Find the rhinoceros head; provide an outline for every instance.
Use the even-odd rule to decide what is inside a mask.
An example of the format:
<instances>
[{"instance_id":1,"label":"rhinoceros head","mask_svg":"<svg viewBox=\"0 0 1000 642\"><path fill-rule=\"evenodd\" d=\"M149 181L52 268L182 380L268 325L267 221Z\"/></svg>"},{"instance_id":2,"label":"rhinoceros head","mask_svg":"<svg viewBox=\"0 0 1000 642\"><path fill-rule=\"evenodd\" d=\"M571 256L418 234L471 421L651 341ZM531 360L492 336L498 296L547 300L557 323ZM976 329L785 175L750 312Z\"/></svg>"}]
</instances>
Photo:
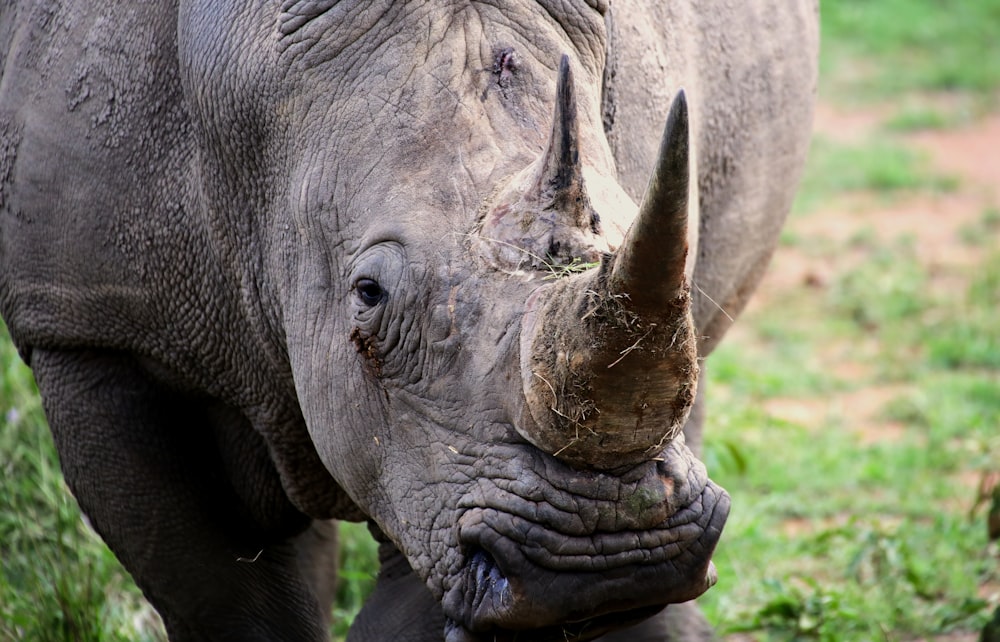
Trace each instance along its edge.
<instances>
[{"instance_id":1,"label":"rhinoceros head","mask_svg":"<svg viewBox=\"0 0 1000 642\"><path fill-rule=\"evenodd\" d=\"M233 251L255 276L249 289L263 302L261 316L286 362L312 442L324 464L356 508L395 544L444 609L448 640L506 639L530 629L536 639L585 639L703 593L715 580L710 558L728 511L728 500L685 446L681 432L696 394L698 367L688 279L689 145L687 106L683 93L673 102L657 167L639 206L615 182L615 167L600 122L605 23L598 11L556 3L501 11L489 5L430 11L388 2L359 13L323 3L286 3L271 72L203 70L202 76L224 76L211 88L254 136L263 154L234 149L236 178L258 201L224 204L232 210L257 210L249 234L255 243Z\"/></svg>"}]
</instances>

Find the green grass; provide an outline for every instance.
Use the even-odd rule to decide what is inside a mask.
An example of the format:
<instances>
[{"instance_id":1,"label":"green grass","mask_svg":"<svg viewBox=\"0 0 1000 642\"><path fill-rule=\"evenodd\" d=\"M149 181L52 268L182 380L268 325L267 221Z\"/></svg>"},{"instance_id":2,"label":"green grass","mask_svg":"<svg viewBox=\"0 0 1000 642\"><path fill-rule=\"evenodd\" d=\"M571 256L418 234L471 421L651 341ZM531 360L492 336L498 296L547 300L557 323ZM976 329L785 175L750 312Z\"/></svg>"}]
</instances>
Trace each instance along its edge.
<instances>
[{"instance_id":1,"label":"green grass","mask_svg":"<svg viewBox=\"0 0 1000 642\"><path fill-rule=\"evenodd\" d=\"M890 325L898 332L902 322L924 312L932 303L924 294L927 288L927 276L923 267L917 260L911 243L904 241L896 242L893 246L875 249L864 263L839 277L831 289L829 297L832 310L861 327L874 330Z\"/></svg>"},{"instance_id":2,"label":"green grass","mask_svg":"<svg viewBox=\"0 0 1000 642\"><path fill-rule=\"evenodd\" d=\"M993 254L986 260L972 280L965 295L954 303L954 318L946 322L939 321L928 326L924 335L929 359L933 365L950 369L967 369L972 368L1000 370L1000 325L997 321L997 311L1000 307L1000 254Z\"/></svg>"},{"instance_id":3,"label":"green grass","mask_svg":"<svg viewBox=\"0 0 1000 642\"><path fill-rule=\"evenodd\" d=\"M904 91L969 92L989 96L1000 86L1000 40L997 36L1000 23L1000 0L978 0L965 2L953 0L824 0L820 3L822 27L822 44L821 71L827 81L826 88L840 98L887 98Z\"/></svg>"},{"instance_id":4,"label":"green grass","mask_svg":"<svg viewBox=\"0 0 1000 642\"><path fill-rule=\"evenodd\" d=\"M822 45L820 62L821 76L820 94L827 101L844 106L856 107L877 103L892 109L883 126L891 133L905 133L922 130L937 130L967 125L983 115L996 109L1000 96L1000 42L1000 0L975 0L968 2L952 0L822 0L820 4Z\"/></svg>"},{"instance_id":5,"label":"green grass","mask_svg":"<svg viewBox=\"0 0 1000 642\"><path fill-rule=\"evenodd\" d=\"M883 243L867 236L861 246L866 257L841 274L823 291L800 288L740 321L752 328L751 339L722 346L708 363L710 406L705 459L715 479L733 494L733 511L716 555L721 583L702 600L711 620L725 632L751 634L757 640L907 640L981 629L997 603L981 598L978 587L1000 581L994 549L988 542L984 508L969 514L976 499L975 483L997 468L1000 455L1000 332L994 316L1000 302L1000 238L987 239L982 261L969 268L966 289L938 288L930 271L917 260L912 241L904 239ZM884 404L874 421L893 430L881 435L850 421L856 415L836 406L838 395L891 385L901 390ZM846 346L847 358L865 366L854 378L844 378L825 370L820 356L832 344ZM811 400L817 410L809 421L780 419L762 410L773 400ZM981 219L990 226L994 215L987 211Z\"/></svg>"},{"instance_id":6,"label":"green grass","mask_svg":"<svg viewBox=\"0 0 1000 642\"><path fill-rule=\"evenodd\" d=\"M838 143L817 136L812 142L807 163L793 211L798 214L810 212L829 204L845 194L866 192L884 198L919 192L951 192L958 188L958 181L955 177L942 174L931 167L928 158L890 137L879 138L855 145Z\"/></svg>"},{"instance_id":7,"label":"green grass","mask_svg":"<svg viewBox=\"0 0 1000 642\"><path fill-rule=\"evenodd\" d=\"M831 260L854 255L825 286L793 288L739 321L745 327L740 339L723 344L707 361L709 408L705 460L713 477L733 494L733 510L715 557L721 582L701 600L710 620L725 634L740 634L756 640L908 640L979 631L996 606L996 597L982 596L979 587L1000 582L995 546L987 542L986 505L975 511L978 482L1000 466L1000 325L995 320L1000 301L1000 235L991 234L1000 217L991 206L976 221L981 259L963 269L964 288L939 285L934 270L921 262L913 238L881 240L872 227L864 227L833 251L818 240L794 233L799 253L821 245L818 256ZM858 414L848 407L861 393L881 389L890 391L869 422L858 424ZM785 418L767 411L773 402L792 403L809 412L808 418ZM837 359L858 365L838 373Z\"/></svg>"},{"instance_id":8,"label":"green grass","mask_svg":"<svg viewBox=\"0 0 1000 642\"><path fill-rule=\"evenodd\" d=\"M349 626L363 605L365 599L374 588L377 571L377 545L364 524L352 523L342 523L340 529L340 560L338 593L334 610L333 635L338 640L346 637Z\"/></svg>"},{"instance_id":9,"label":"green grass","mask_svg":"<svg viewBox=\"0 0 1000 642\"><path fill-rule=\"evenodd\" d=\"M970 224L963 226L960 230L961 240L969 246L982 246L998 234L1000 234L1000 208L992 206L983 210L978 220Z\"/></svg>"},{"instance_id":10,"label":"green grass","mask_svg":"<svg viewBox=\"0 0 1000 642\"><path fill-rule=\"evenodd\" d=\"M18 357L0 323L0 501L0 641L26 640L49 641L122 641L156 639L156 628L147 623L155 619L125 572L100 540L82 523L77 505L65 488L31 374Z\"/></svg>"},{"instance_id":11,"label":"green grass","mask_svg":"<svg viewBox=\"0 0 1000 642\"><path fill-rule=\"evenodd\" d=\"M939 109L918 107L919 108L904 108L893 116L885 124L890 131L905 132L948 129L961 120L954 115L946 113Z\"/></svg>"}]
</instances>

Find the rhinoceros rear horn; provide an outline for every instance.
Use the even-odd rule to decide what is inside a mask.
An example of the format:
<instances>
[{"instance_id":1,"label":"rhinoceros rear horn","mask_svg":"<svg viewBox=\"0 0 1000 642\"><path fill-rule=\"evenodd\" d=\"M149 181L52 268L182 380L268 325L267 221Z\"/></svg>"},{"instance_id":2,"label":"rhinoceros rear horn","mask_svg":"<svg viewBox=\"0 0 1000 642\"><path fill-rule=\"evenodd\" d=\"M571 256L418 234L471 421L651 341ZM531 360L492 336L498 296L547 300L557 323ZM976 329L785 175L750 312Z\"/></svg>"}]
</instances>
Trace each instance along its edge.
<instances>
[{"instance_id":1,"label":"rhinoceros rear horn","mask_svg":"<svg viewBox=\"0 0 1000 642\"><path fill-rule=\"evenodd\" d=\"M520 432L539 447L575 465L606 469L620 467L656 457L681 432L695 398L698 375L697 352L686 272L688 214L689 138L686 96L681 92L672 104L655 167L638 214L617 251L605 257L599 269L560 280L531 299L522 325L521 370L528 412Z\"/></svg>"},{"instance_id":2,"label":"rhinoceros rear horn","mask_svg":"<svg viewBox=\"0 0 1000 642\"><path fill-rule=\"evenodd\" d=\"M540 171L534 188L545 203L545 207L562 213L564 217L563 225L584 227L590 224L590 214L585 192L579 150L579 131L575 86L568 56L563 54L560 61L554 113L548 146L542 157Z\"/></svg>"},{"instance_id":3,"label":"rhinoceros rear horn","mask_svg":"<svg viewBox=\"0 0 1000 642\"><path fill-rule=\"evenodd\" d=\"M560 61L551 126L545 148L533 162L512 178L490 203L488 215L484 217L479 236L485 243L484 255L490 263L503 269L521 269L528 267L543 271L554 265L569 264L577 261L596 262L600 256L599 219L587 194L580 151L579 123L576 90L568 56L563 55Z\"/></svg>"}]
</instances>

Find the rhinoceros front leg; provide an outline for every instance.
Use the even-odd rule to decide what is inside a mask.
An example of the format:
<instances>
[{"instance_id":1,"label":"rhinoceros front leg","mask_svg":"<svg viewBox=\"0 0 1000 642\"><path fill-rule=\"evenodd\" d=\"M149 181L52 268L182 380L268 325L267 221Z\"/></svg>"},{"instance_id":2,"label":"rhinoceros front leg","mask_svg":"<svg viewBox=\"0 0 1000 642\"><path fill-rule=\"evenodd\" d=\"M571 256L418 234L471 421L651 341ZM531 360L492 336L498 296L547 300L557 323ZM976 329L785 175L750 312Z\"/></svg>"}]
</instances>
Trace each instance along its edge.
<instances>
[{"instance_id":1,"label":"rhinoceros front leg","mask_svg":"<svg viewBox=\"0 0 1000 642\"><path fill-rule=\"evenodd\" d=\"M717 639L711 627L694 601L680 604L670 605L658 614L631 628L616 632L599 638L598 642L710 642Z\"/></svg>"},{"instance_id":2,"label":"rhinoceros front leg","mask_svg":"<svg viewBox=\"0 0 1000 642\"><path fill-rule=\"evenodd\" d=\"M414 572L405 558L391 542L381 540L379 549L380 569L375 589L354 621L347 638L347 642L380 642L386 640L401 642L441 642L444 638L445 618L440 604ZM376 533L377 539L384 539Z\"/></svg>"},{"instance_id":3,"label":"rhinoceros front leg","mask_svg":"<svg viewBox=\"0 0 1000 642\"><path fill-rule=\"evenodd\" d=\"M233 411L176 392L157 383L127 354L90 351L50 352L36 348L31 359L67 482L90 521L126 567L162 617L172 642L211 640L326 640L325 623L315 589L319 575L302 571L327 558L317 549L331 546L322 526L310 528L309 520L286 505L268 478L252 439ZM238 493L234 482L257 481L250 493ZM261 495L261 503L251 505L240 498Z\"/></svg>"}]
</instances>

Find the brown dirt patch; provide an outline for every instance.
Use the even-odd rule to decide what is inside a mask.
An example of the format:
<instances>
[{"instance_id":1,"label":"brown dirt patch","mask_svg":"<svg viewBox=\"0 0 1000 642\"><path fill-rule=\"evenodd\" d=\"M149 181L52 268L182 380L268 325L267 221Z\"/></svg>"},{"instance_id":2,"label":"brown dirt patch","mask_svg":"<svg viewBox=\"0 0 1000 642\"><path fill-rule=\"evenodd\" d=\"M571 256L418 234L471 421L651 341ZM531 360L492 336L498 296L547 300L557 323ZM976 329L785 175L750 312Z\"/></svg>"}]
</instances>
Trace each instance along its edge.
<instances>
[{"instance_id":1,"label":"brown dirt patch","mask_svg":"<svg viewBox=\"0 0 1000 642\"><path fill-rule=\"evenodd\" d=\"M797 236L811 240L808 248L780 247L750 309L761 308L788 290L807 288L822 291L834 281L837 275L854 268L869 256L871 244L884 245L906 240L911 246L917 259L928 268L933 281L943 287L951 287L962 270L982 260L982 250L963 238L963 231L977 222L986 208L994 206L992 200L970 191L981 192L981 185L975 182L969 189L950 194L913 195L896 202L885 202L869 195L861 195L843 199L835 209L823 210L806 217L789 220L788 226ZM995 142L1000 148L1000 130Z\"/></svg>"},{"instance_id":2,"label":"brown dirt patch","mask_svg":"<svg viewBox=\"0 0 1000 642\"><path fill-rule=\"evenodd\" d=\"M991 114L959 128L912 133L900 137L901 142L929 156L932 165L941 172L958 179L958 189L947 193L924 193L890 201L866 193L840 199L827 209L788 221L788 228L802 238L827 240L831 251L817 255L792 247L779 248L773 267L761 289L762 299L768 298L771 292L793 287L826 285L833 276L850 267L865 256L865 246L856 240L868 236L881 244L905 238L911 239L918 258L945 287L953 284L950 275L982 259L979 249L963 238L963 231L980 219L984 211L1000 206L1000 114ZM877 106L852 110L820 103L816 111L814 130L818 134L837 142L862 143L879 130L896 108L889 106Z\"/></svg>"},{"instance_id":3,"label":"brown dirt patch","mask_svg":"<svg viewBox=\"0 0 1000 642\"><path fill-rule=\"evenodd\" d=\"M847 109L827 103L821 103L816 106L814 117L814 132L830 140L845 143L854 143L862 141L878 128L891 115L893 107L887 106L876 106L865 109Z\"/></svg>"},{"instance_id":4,"label":"brown dirt patch","mask_svg":"<svg viewBox=\"0 0 1000 642\"><path fill-rule=\"evenodd\" d=\"M974 185L983 188L989 196L995 197L1000 181L1000 122L1000 114L992 114L968 126L953 130L921 132L907 137L917 147L930 154L938 167L945 171L962 177Z\"/></svg>"},{"instance_id":5,"label":"brown dirt patch","mask_svg":"<svg viewBox=\"0 0 1000 642\"><path fill-rule=\"evenodd\" d=\"M883 415L888 404L911 389L905 385L884 385L882 386L870 386L838 396L838 408L845 421L845 427L856 435L861 444L869 445L881 442L898 442L905 434L905 427L902 423L888 419Z\"/></svg>"}]
</instances>

